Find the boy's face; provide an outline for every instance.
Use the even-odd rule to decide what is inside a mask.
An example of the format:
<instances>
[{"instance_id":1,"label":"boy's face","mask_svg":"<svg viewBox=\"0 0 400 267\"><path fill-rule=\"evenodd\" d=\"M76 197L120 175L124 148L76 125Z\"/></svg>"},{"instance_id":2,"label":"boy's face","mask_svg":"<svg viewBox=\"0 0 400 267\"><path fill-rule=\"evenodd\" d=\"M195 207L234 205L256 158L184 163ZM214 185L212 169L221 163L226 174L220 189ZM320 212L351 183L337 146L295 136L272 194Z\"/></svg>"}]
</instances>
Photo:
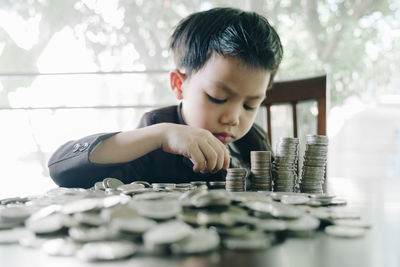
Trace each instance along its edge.
<instances>
[{"instance_id":1,"label":"boy's face","mask_svg":"<svg viewBox=\"0 0 400 267\"><path fill-rule=\"evenodd\" d=\"M265 96L270 79L270 71L262 69L250 68L234 57L228 56L222 56L214 53L200 70L194 73L188 78L183 80L181 88L182 110L184 120L189 126L198 127L208 130L222 142L226 144L239 139L247 133L253 124L257 111Z\"/></svg>"}]
</instances>

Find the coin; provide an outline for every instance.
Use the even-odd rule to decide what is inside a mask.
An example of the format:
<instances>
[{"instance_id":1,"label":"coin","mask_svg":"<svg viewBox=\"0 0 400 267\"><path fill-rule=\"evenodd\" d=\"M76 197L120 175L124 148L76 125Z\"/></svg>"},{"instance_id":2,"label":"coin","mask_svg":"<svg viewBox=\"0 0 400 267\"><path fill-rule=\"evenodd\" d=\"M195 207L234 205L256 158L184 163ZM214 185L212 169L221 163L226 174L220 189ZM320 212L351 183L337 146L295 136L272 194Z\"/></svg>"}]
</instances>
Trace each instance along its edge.
<instances>
[{"instance_id":1,"label":"coin","mask_svg":"<svg viewBox=\"0 0 400 267\"><path fill-rule=\"evenodd\" d=\"M214 250L218 248L220 243L220 238L217 232L210 229L206 229L200 228L192 231L187 238L184 239L171 245L171 249L172 253L177 254L194 254L203 253Z\"/></svg>"},{"instance_id":2,"label":"coin","mask_svg":"<svg viewBox=\"0 0 400 267\"><path fill-rule=\"evenodd\" d=\"M108 188L117 189L118 187L119 186L124 184L123 182L118 179L114 178L105 178L103 181L103 186L104 188Z\"/></svg>"},{"instance_id":3,"label":"coin","mask_svg":"<svg viewBox=\"0 0 400 267\"><path fill-rule=\"evenodd\" d=\"M0 230L0 244L5 244L18 243L20 239L30 234L30 233L27 229L23 228L13 228L15 229Z\"/></svg>"},{"instance_id":4,"label":"coin","mask_svg":"<svg viewBox=\"0 0 400 267\"><path fill-rule=\"evenodd\" d=\"M118 217L112 220L111 223L111 227L112 227L120 232L126 232L138 234L142 234L156 225L157 225L156 221L144 217L138 216L127 216L125 217Z\"/></svg>"},{"instance_id":5,"label":"coin","mask_svg":"<svg viewBox=\"0 0 400 267\"><path fill-rule=\"evenodd\" d=\"M331 236L345 238L354 238L361 237L365 235L366 231L364 228L350 226L330 225L332 226L327 226L325 229L325 233L326 233Z\"/></svg>"},{"instance_id":6,"label":"coin","mask_svg":"<svg viewBox=\"0 0 400 267\"><path fill-rule=\"evenodd\" d=\"M50 239L43 242L42 246L42 250L47 254L53 256L71 256L75 255L75 254L81 246L81 245L69 239L65 238L57 238L53 239Z\"/></svg>"},{"instance_id":7,"label":"coin","mask_svg":"<svg viewBox=\"0 0 400 267\"><path fill-rule=\"evenodd\" d=\"M272 236L266 234L262 232L251 232L247 234L242 236L225 238L223 241L224 246L229 249L234 250L256 250L265 249L271 245L272 241Z\"/></svg>"},{"instance_id":8,"label":"coin","mask_svg":"<svg viewBox=\"0 0 400 267\"><path fill-rule=\"evenodd\" d=\"M89 189L57 188L47 191L44 195L22 198L16 197L2 200L0 206L0 235L0 243L18 243L23 247L42 248L48 255L73 256L86 261L117 260L127 258L136 253L146 253L153 255L162 252L177 254L195 254L218 250L221 243L225 249L241 250L265 249L271 245L275 236L310 236L321 228L327 225L368 229L371 224L366 223L356 211L333 206L346 204L346 200L327 194L321 194L314 188L321 186L323 181L314 179L303 181L302 186L316 194L289 192L244 192L247 169L231 169L225 181L209 182L209 187L201 180L196 187L192 183L176 184L162 184L146 187L146 181L115 187L103 188L98 184ZM268 179L273 164L269 161L270 153L261 152L253 152L252 178L252 185L256 184L258 190L267 190L272 187ZM292 190L296 183L291 174L297 170L292 161L295 157L284 158L277 155L276 172L281 182L275 185L276 190ZM307 179L322 171L309 167L304 177ZM282 153L297 141L283 138L290 144L278 147ZM219 189L208 190L213 186L224 186L240 192Z\"/></svg>"},{"instance_id":9,"label":"coin","mask_svg":"<svg viewBox=\"0 0 400 267\"><path fill-rule=\"evenodd\" d=\"M226 181L225 186L226 190L233 192L240 192L245 190L245 179L247 172L247 170L243 168L228 168L227 171Z\"/></svg>"},{"instance_id":10,"label":"coin","mask_svg":"<svg viewBox=\"0 0 400 267\"><path fill-rule=\"evenodd\" d=\"M270 191L272 186L271 159L271 151L251 151L251 174L250 178L251 184L251 189L254 191Z\"/></svg>"},{"instance_id":11,"label":"coin","mask_svg":"<svg viewBox=\"0 0 400 267\"><path fill-rule=\"evenodd\" d=\"M317 135L307 135L306 138L307 141L302 170L302 174L299 187L301 192L314 193L318 194L323 193L323 189L325 170L327 159L328 144L329 142L327 136Z\"/></svg>"},{"instance_id":12,"label":"coin","mask_svg":"<svg viewBox=\"0 0 400 267\"><path fill-rule=\"evenodd\" d=\"M295 192L297 187L297 170L298 150L299 138L284 137L279 139L277 146L277 155L273 164L273 169L275 173L273 181L273 190L283 192Z\"/></svg>"},{"instance_id":13,"label":"coin","mask_svg":"<svg viewBox=\"0 0 400 267\"><path fill-rule=\"evenodd\" d=\"M77 253L78 258L85 261L113 260L116 260L126 258L136 253L137 249L136 245L131 242L127 241L105 241L99 242L86 243Z\"/></svg>"},{"instance_id":14,"label":"coin","mask_svg":"<svg viewBox=\"0 0 400 267\"><path fill-rule=\"evenodd\" d=\"M148 231L143 235L143 239L144 243L147 248L152 249L160 245L169 245L175 242L181 241L182 240L190 235L193 229L187 224L180 221L175 220L159 224Z\"/></svg>"}]
</instances>

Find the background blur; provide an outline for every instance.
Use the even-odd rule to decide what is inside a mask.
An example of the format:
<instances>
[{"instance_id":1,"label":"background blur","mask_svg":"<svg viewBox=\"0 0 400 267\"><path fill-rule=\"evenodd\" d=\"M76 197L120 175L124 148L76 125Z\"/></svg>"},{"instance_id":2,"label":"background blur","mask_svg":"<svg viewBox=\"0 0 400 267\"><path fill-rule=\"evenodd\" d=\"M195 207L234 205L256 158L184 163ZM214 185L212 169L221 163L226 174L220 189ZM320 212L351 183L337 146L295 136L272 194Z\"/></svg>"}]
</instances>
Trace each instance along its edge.
<instances>
[{"instance_id":1,"label":"background blur","mask_svg":"<svg viewBox=\"0 0 400 267\"><path fill-rule=\"evenodd\" d=\"M42 193L55 185L48 175L47 161L53 152L66 141L79 138L89 134L135 128L141 115L149 109L176 103L168 87L168 72L173 66L168 49L168 39L178 21L193 12L220 6L230 6L258 12L266 16L279 33L284 46L284 58L277 79L282 80L308 77L327 73L329 86L328 127L330 146L328 176L360 177L382 179L400 176L400 3L396 0L323 0L319 1L309 0L296 1L282 0L177 1L173 0L65 0L61 1L39 0L16 1L0 0L0 197ZM306 101L298 110L301 143L307 133L316 133L316 103ZM273 108L273 146L280 136L291 136L290 114L289 107L280 106ZM266 123L263 109L256 120L261 124Z\"/></svg>"}]
</instances>

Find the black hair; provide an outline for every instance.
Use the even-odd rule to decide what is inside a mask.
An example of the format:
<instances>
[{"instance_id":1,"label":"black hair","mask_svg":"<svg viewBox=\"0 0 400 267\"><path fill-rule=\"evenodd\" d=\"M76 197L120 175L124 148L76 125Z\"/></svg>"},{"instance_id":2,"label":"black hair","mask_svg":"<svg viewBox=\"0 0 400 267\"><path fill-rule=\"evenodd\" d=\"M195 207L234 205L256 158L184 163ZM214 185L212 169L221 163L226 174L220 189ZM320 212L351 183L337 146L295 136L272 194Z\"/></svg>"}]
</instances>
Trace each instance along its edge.
<instances>
[{"instance_id":1,"label":"black hair","mask_svg":"<svg viewBox=\"0 0 400 267\"><path fill-rule=\"evenodd\" d=\"M205 11L194 13L180 21L173 33L170 40L170 48L174 55L174 59L178 69L183 69L188 76L202 68L214 51L222 55L235 56L249 67L266 69L271 71L271 80L270 85L282 59L283 55L283 49L279 37L277 33L265 17L254 12L246 12L238 9L230 8L216 8Z\"/></svg>"}]
</instances>

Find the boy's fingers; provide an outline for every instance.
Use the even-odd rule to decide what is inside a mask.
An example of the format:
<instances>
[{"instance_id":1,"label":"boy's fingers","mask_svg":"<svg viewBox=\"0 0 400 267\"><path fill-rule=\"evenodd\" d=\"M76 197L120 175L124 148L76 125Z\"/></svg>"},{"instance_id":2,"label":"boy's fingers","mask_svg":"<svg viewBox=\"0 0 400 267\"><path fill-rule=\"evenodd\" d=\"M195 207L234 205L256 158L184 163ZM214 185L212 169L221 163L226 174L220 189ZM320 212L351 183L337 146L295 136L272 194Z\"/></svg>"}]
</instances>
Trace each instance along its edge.
<instances>
[{"instance_id":1,"label":"boy's fingers","mask_svg":"<svg viewBox=\"0 0 400 267\"><path fill-rule=\"evenodd\" d=\"M213 171L213 172L217 172L218 171L224 167L225 156L225 152L226 148L225 147L221 142L217 140L217 141L215 145L218 157L217 158L217 163Z\"/></svg>"},{"instance_id":2,"label":"boy's fingers","mask_svg":"<svg viewBox=\"0 0 400 267\"><path fill-rule=\"evenodd\" d=\"M215 169L217 164L218 154L214 147L207 142L205 142L201 144L200 148L204 155L207 162L207 169L210 173L211 172Z\"/></svg>"},{"instance_id":3,"label":"boy's fingers","mask_svg":"<svg viewBox=\"0 0 400 267\"><path fill-rule=\"evenodd\" d=\"M228 149L224 146L224 162L223 167L224 169L228 169L230 164L230 157Z\"/></svg>"},{"instance_id":4,"label":"boy's fingers","mask_svg":"<svg viewBox=\"0 0 400 267\"><path fill-rule=\"evenodd\" d=\"M203 154L198 146L195 146L189 151L190 159L193 163L194 164L193 169L194 172L198 172L202 169L206 167L206 160Z\"/></svg>"}]
</instances>

